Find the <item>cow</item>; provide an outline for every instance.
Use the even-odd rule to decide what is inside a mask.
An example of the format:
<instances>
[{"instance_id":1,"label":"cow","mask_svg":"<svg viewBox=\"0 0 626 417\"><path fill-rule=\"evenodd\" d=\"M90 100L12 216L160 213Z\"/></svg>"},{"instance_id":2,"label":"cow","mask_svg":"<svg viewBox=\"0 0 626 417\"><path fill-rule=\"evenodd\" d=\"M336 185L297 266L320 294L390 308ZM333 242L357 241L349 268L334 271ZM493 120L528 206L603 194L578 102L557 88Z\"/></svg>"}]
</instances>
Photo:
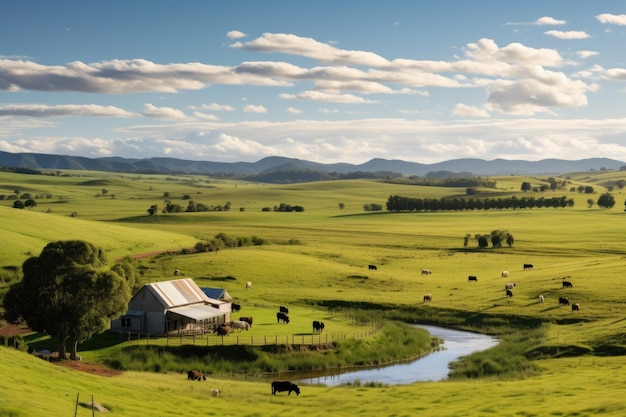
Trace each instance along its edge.
<instances>
[{"instance_id":1,"label":"cow","mask_svg":"<svg viewBox=\"0 0 626 417\"><path fill-rule=\"evenodd\" d=\"M298 396L300 393L300 388L295 384L289 381L283 381L285 380L281 381L274 381L271 383L272 389L272 395L275 395L277 391L278 392L288 391L288 395L290 395L292 391L296 393Z\"/></svg>"},{"instance_id":2,"label":"cow","mask_svg":"<svg viewBox=\"0 0 626 417\"><path fill-rule=\"evenodd\" d=\"M281 312L287 314L289 314L289 311L287 307L281 306L279 308L280 313Z\"/></svg>"},{"instance_id":3,"label":"cow","mask_svg":"<svg viewBox=\"0 0 626 417\"><path fill-rule=\"evenodd\" d=\"M277 321L279 323L282 321L286 324L290 323L289 322L289 318L286 313L281 312L276 313Z\"/></svg>"},{"instance_id":4,"label":"cow","mask_svg":"<svg viewBox=\"0 0 626 417\"><path fill-rule=\"evenodd\" d=\"M220 394L220 390L216 388L212 388L210 392L211 394L211 396L216 397Z\"/></svg>"},{"instance_id":5,"label":"cow","mask_svg":"<svg viewBox=\"0 0 626 417\"><path fill-rule=\"evenodd\" d=\"M559 305L570 305L570 303L568 297L559 297Z\"/></svg>"},{"instance_id":6,"label":"cow","mask_svg":"<svg viewBox=\"0 0 626 417\"><path fill-rule=\"evenodd\" d=\"M533 264L523 264L523 269L525 270L529 269L533 269L534 268Z\"/></svg>"},{"instance_id":7,"label":"cow","mask_svg":"<svg viewBox=\"0 0 626 417\"><path fill-rule=\"evenodd\" d=\"M174 274L174 276L179 276L180 273L179 269L175 269Z\"/></svg>"},{"instance_id":8,"label":"cow","mask_svg":"<svg viewBox=\"0 0 626 417\"><path fill-rule=\"evenodd\" d=\"M468 282L473 282L471 281L477 282L477 277L475 276L468 276Z\"/></svg>"},{"instance_id":9,"label":"cow","mask_svg":"<svg viewBox=\"0 0 626 417\"><path fill-rule=\"evenodd\" d=\"M429 269L422 269L421 271L421 275L428 275L432 274L432 271Z\"/></svg>"},{"instance_id":10,"label":"cow","mask_svg":"<svg viewBox=\"0 0 626 417\"><path fill-rule=\"evenodd\" d=\"M252 327L253 321L253 317L240 317L239 320L242 321L247 322L249 325L249 327Z\"/></svg>"},{"instance_id":11,"label":"cow","mask_svg":"<svg viewBox=\"0 0 626 417\"><path fill-rule=\"evenodd\" d=\"M512 290L511 292L508 288L506 291L506 296L510 298L514 296L513 295Z\"/></svg>"},{"instance_id":12,"label":"cow","mask_svg":"<svg viewBox=\"0 0 626 417\"><path fill-rule=\"evenodd\" d=\"M217 327L214 332L219 336L226 336L228 335L230 331L230 327L228 325L222 324Z\"/></svg>"},{"instance_id":13,"label":"cow","mask_svg":"<svg viewBox=\"0 0 626 417\"><path fill-rule=\"evenodd\" d=\"M249 280L246 284L246 289L250 289L252 284L251 283Z\"/></svg>"},{"instance_id":14,"label":"cow","mask_svg":"<svg viewBox=\"0 0 626 417\"><path fill-rule=\"evenodd\" d=\"M579 303L575 303L571 305L572 313L573 315L574 311L578 311L580 310L580 306Z\"/></svg>"},{"instance_id":15,"label":"cow","mask_svg":"<svg viewBox=\"0 0 626 417\"><path fill-rule=\"evenodd\" d=\"M423 297L423 302L427 302L428 300L428 302L432 301L432 295L430 294L425 294Z\"/></svg>"},{"instance_id":16,"label":"cow","mask_svg":"<svg viewBox=\"0 0 626 417\"><path fill-rule=\"evenodd\" d=\"M187 372L188 380L196 380L200 381L202 380L206 380L206 376L201 372L197 370L191 370Z\"/></svg>"},{"instance_id":17,"label":"cow","mask_svg":"<svg viewBox=\"0 0 626 417\"><path fill-rule=\"evenodd\" d=\"M505 286L505 290L511 290L517 285L514 283L506 283Z\"/></svg>"},{"instance_id":18,"label":"cow","mask_svg":"<svg viewBox=\"0 0 626 417\"><path fill-rule=\"evenodd\" d=\"M231 306L231 311L233 312L240 311L241 309L241 305L236 303L232 303Z\"/></svg>"},{"instance_id":19,"label":"cow","mask_svg":"<svg viewBox=\"0 0 626 417\"><path fill-rule=\"evenodd\" d=\"M234 330L240 330L238 331L245 330L249 330L250 326L246 321L233 321L230 323L230 327Z\"/></svg>"},{"instance_id":20,"label":"cow","mask_svg":"<svg viewBox=\"0 0 626 417\"><path fill-rule=\"evenodd\" d=\"M543 303L544 301L544 297L543 295L539 295L539 303Z\"/></svg>"},{"instance_id":21,"label":"cow","mask_svg":"<svg viewBox=\"0 0 626 417\"><path fill-rule=\"evenodd\" d=\"M562 283L562 287L565 288L573 288L573 284L571 282L567 281L563 281Z\"/></svg>"},{"instance_id":22,"label":"cow","mask_svg":"<svg viewBox=\"0 0 626 417\"><path fill-rule=\"evenodd\" d=\"M501 272L501 277L506 278L504 277L509 277L509 271L505 271L507 270Z\"/></svg>"},{"instance_id":23,"label":"cow","mask_svg":"<svg viewBox=\"0 0 626 417\"><path fill-rule=\"evenodd\" d=\"M377 266L372 264L369 264L368 267L369 270L377 270Z\"/></svg>"},{"instance_id":24,"label":"cow","mask_svg":"<svg viewBox=\"0 0 626 417\"><path fill-rule=\"evenodd\" d=\"M324 329L325 326L323 322L321 321L313 321L312 325L313 329L313 332L317 332L321 333Z\"/></svg>"}]
</instances>

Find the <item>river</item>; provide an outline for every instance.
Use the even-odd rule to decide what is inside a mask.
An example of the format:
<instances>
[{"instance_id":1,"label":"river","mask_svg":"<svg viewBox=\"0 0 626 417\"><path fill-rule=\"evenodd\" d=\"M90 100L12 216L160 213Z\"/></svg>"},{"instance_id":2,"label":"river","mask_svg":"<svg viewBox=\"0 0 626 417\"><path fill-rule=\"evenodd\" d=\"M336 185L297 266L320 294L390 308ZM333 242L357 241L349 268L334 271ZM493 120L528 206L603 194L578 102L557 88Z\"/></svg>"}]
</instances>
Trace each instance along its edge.
<instances>
[{"instance_id":1,"label":"river","mask_svg":"<svg viewBox=\"0 0 626 417\"><path fill-rule=\"evenodd\" d=\"M461 357L479 351L486 350L498 344L498 340L490 336L476 333L424 325L414 325L426 330L432 335L443 339L442 349L414 361L374 368L370 368L330 375L300 378L296 380L303 384L321 384L329 386L334 386L342 384L349 384L358 381L362 384L371 383L379 383L389 385L409 384L420 381L439 381L448 378L449 364Z\"/></svg>"}]
</instances>

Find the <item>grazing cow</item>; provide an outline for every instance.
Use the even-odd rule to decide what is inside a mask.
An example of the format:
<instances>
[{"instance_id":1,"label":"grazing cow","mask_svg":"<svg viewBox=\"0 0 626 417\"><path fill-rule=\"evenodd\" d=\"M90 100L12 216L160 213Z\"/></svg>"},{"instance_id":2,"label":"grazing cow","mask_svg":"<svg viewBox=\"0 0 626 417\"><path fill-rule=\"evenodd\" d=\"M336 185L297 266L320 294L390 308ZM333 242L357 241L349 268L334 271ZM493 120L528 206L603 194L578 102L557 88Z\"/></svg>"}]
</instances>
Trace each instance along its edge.
<instances>
[{"instance_id":1,"label":"grazing cow","mask_svg":"<svg viewBox=\"0 0 626 417\"><path fill-rule=\"evenodd\" d=\"M236 303L232 303L231 306L231 311L233 312L240 311L241 309L241 305Z\"/></svg>"},{"instance_id":2,"label":"grazing cow","mask_svg":"<svg viewBox=\"0 0 626 417\"><path fill-rule=\"evenodd\" d=\"M571 305L572 313L573 315L574 311L578 311L580 310L580 306L579 303L575 303Z\"/></svg>"},{"instance_id":3,"label":"grazing cow","mask_svg":"<svg viewBox=\"0 0 626 417\"><path fill-rule=\"evenodd\" d=\"M206 376L201 372L197 370L191 370L187 372L188 378L188 380L196 380L200 381L202 380L206 380Z\"/></svg>"},{"instance_id":4,"label":"grazing cow","mask_svg":"<svg viewBox=\"0 0 626 417\"><path fill-rule=\"evenodd\" d=\"M563 281L562 283L562 287L565 288L573 288L573 284L571 282L567 281Z\"/></svg>"},{"instance_id":5,"label":"grazing cow","mask_svg":"<svg viewBox=\"0 0 626 417\"><path fill-rule=\"evenodd\" d=\"M228 335L230 331L230 327L228 325L222 324L216 328L214 332L217 333L218 336L226 336Z\"/></svg>"},{"instance_id":6,"label":"grazing cow","mask_svg":"<svg viewBox=\"0 0 626 417\"><path fill-rule=\"evenodd\" d=\"M287 314L289 314L289 311L287 307L281 306L279 308L280 313L281 312Z\"/></svg>"},{"instance_id":7,"label":"grazing cow","mask_svg":"<svg viewBox=\"0 0 626 417\"><path fill-rule=\"evenodd\" d=\"M539 295L539 303L543 303L544 301L544 297L543 295Z\"/></svg>"},{"instance_id":8,"label":"grazing cow","mask_svg":"<svg viewBox=\"0 0 626 417\"><path fill-rule=\"evenodd\" d=\"M511 291L507 289L506 292L506 296L510 298L514 296L513 295L512 291Z\"/></svg>"},{"instance_id":9,"label":"grazing cow","mask_svg":"<svg viewBox=\"0 0 626 417\"><path fill-rule=\"evenodd\" d=\"M505 286L505 290L509 290L513 289L516 285L515 283L506 283Z\"/></svg>"},{"instance_id":10,"label":"grazing cow","mask_svg":"<svg viewBox=\"0 0 626 417\"><path fill-rule=\"evenodd\" d=\"M502 271L501 273L501 277L509 277L509 271Z\"/></svg>"},{"instance_id":11,"label":"grazing cow","mask_svg":"<svg viewBox=\"0 0 626 417\"><path fill-rule=\"evenodd\" d=\"M371 270L377 270L377 266L376 265L370 264L369 266L368 264L368 269Z\"/></svg>"},{"instance_id":12,"label":"grazing cow","mask_svg":"<svg viewBox=\"0 0 626 417\"><path fill-rule=\"evenodd\" d=\"M477 277L475 276L468 276L468 281L470 282L475 281L473 282L477 282Z\"/></svg>"},{"instance_id":13,"label":"grazing cow","mask_svg":"<svg viewBox=\"0 0 626 417\"><path fill-rule=\"evenodd\" d=\"M180 271L178 270L180 269L175 269L174 274L174 276L179 276Z\"/></svg>"},{"instance_id":14,"label":"grazing cow","mask_svg":"<svg viewBox=\"0 0 626 417\"><path fill-rule=\"evenodd\" d=\"M219 389L216 388L212 388L210 392L212 397L217 397L220 393Z\"/></svg>"},{"instance_id":15,"label":"grazing cow","mask_svg":"<svg viewBox=\"0 0 626 417\"><path fill-rule=\"evenodd\" d=\"M423 302L427 302L428 300L428 302L432 301L432 295L430 294L425 294L423 297Z\"/></svg>"},{"instance_id":16,"label":"grazing cow","mask_svg":"<svg viewBox=\"0 0 626 417\"><path fill-rule=\"evenodd\" d=\"M246 289L250 289L251 287L251 283L249 280L246 284Z\"/></svg>"},{"instance_id":17,"label":"grazing cow","mask_svg":"<svg viewBox=\"0 0 626 417\"><path fill-rule=\"evenodd\" d=\"M432 271L429 269L422 269L421 271L421 275L428 275L432 274Z\"/></svg>"},{"instance_id":18,"label":"grazing cow","mask_svg":"<svg viewBox=\"0 0 626 417\"><path fill-rule=\"evenodd\" d=\"M568 297L559 297L559 305L570 305L570 303Z\"/></svg>"},{"instance_id":19,"label":"grazing cow","mask_svg":"<svg viewBox=\"0 0 626 417\"><path fill-rule=\"evenodd\" d=\"M313 321L312 325L313 329L313 332L317 332L321 333L324 329L325 326L323 322L321 321Z\"/></svg>"},{"instance_id":20,"label":"grazing cow","mask_svg":"<svg viewBox=\"0 0 626 417\"><path fill-rule=\"evenodd\" d=\"M249 330L250 326L246 321L232 321L230 325L230 326L233 330L240 330L238 331L245 330Z\"/></svg>"},{"instance_id":21,"label":"grazing cow","mask_svg":"<svg viewBox=\"0 0 626 417\"><path fill-rule=\"evenodd\" d=\"M286 324L290 323L289 322L289 318L286 314L282 312L278 312L276 316L277 318L277 322L279 323L282 321Z\"/></svg>"},{"instance_id":22,"label":"grazing cow","mask_svg":"<svg viewBox=\"0 0 626 417\"><path fill-rule=\"evenodd\" d=\"M525 270L529 269L533 269L533 265L531 264L523 264L523 269Z\"/></svg>"},{"instance_id":23,"label":"grazing cow","mask_svg":"<svg viewBox=\"0 0 626 417\"><path fill-rule=\"evenodd\" d=\"M298 396L300 393L300 388L295 384L289 381L274 381L271 383L272 389L272 395L275 395L277 391L278 392L288 391L288 395L290 395L292 391L296 393Z\"/></svg>"},{"instance_id":24,"label":"grazing cow","mask_svg":"<svg viewBox=\"0 0 626 417\"><path fill-rule=\"evenodd\" d=\"M250 327L252 327L253 321L253 317L240 317L239 320L242 321L246 322L248 323Z\"/></svg>"}]
</instances>

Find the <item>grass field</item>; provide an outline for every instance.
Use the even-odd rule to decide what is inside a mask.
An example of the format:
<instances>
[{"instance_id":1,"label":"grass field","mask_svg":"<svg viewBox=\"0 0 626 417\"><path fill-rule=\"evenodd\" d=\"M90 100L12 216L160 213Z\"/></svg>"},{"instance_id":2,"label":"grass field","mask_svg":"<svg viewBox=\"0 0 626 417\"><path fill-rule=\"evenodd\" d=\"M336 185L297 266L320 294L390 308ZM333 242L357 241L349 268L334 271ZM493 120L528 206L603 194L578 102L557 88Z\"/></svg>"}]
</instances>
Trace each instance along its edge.
<instances>
[{"instance_id":1,"label":"grass field","mask_svg":"<svg viewBox=\"0 0 626 417\"><path fill-rule=\"evenodd\" d=\"M525 355L546 358L532 361L538 372L391 387L306 386L301 396L271 395L268 383L221 376L204 383L188 383L181 372L125 372L117 377L99 377L63 368L7 348L0 348L0 374L12 376L0 380L0 416L57 416L73 414L76 395L93 397L118 416L164 416L197 414L250 416L289 415L414 415L418 413L442 416L585 416L626 414L625 331L626 248L623 237L626 233L625 195L618 188L611 191L617 203L611 210L586 204L607 190L603 186L624 178L622 172L593 172L570 174L566 188L536 194L574 198L574 208L421 213L364 212L364 204L384 204L390 195L440 198L446 196L464 197L465 189L400 185L361 180L282 185L257 184L190 176L137 176L91 172L68 172L67 176L37 176L0 173L0 194L15 195L15 191L46 196L31 210L12 209L12 200L0 200L0 227L3 237L0 265L4 283L16 280L15 271L30 256L36 256L50 240L83 239L104 248L111 262L123 256L191 247L220 233L238 237L257 236L270 244L185 255L164 255L138 259L145 282L170 279L175 268L204 286L224 288L268 325L256 334L265 335L276 306L287 304L301 313L284 333L309 333L310 320L319 317L328 322L327 331L348 332L355 327L341 315L331 316L332 308L368 305L377 320L403 317L504 335L530 336L520 323L541 322L541 329ZM148 215L148 207L169 200L185 207L190 199L208 206L232 204L229 211ZM481 189L481 196L525 195L519 189L524 180L538 186L547 180L542 177L496 177L497 189ZM495 230L507 230L516 238L513 247L478 249L473 236ZM283 203L304 206L302 214L261 210ZM557 303L562 295L582 306L578 313ZM107 350L83 350L85 359L100 361ZM570 189L583 185L594 186L595 194L581 194ZM513 298L506 298L504 283L514 282ZM209 397L211 386L223 390L220 398ZM559 355L575 348L585 356ZM431 303L421 302L425 292L433 295ZM563 278L573 283L573 288L562 288ZM432 275L421 276L421 268L432 269ZM523 263L533 263L534 269L522 270ZM478 276L478 282L467 282L468 275ZM472 236L466 248L462 242L467 234ZM377 271L368 270L367 264L377 264ZM511 271L508 278L500 277L503 270ZM92 411L79 408L79 416Z\"/></svg>"}]
</instances>

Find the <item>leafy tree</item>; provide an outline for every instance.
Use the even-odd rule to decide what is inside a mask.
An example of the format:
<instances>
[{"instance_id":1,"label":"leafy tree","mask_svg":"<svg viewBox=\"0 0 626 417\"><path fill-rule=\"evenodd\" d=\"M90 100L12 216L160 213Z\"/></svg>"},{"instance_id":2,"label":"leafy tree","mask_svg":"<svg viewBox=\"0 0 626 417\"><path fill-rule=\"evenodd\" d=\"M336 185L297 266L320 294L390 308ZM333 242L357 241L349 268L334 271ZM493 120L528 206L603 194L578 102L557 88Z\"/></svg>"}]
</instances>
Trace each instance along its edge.
<instances>
[{"instance_id":1,"label":"leafy tree","mask_svg":"<svg viewBox=\"0 0 626 417\"><path fill-rule=\"evenodd\" d=\"M150 207L147 211L151 217L157 214L158 212L158 205L156 204L154 204L150 206Z\"/></svg>"},{"instance_id":2,"label":"leafy tree","mask_svg":"<svg viewBox=\"0 0 626 417\"><path fill-rule=\"evenodd\" d=\"M13 204L13 208L20 209L24 209L25 206L24 202L20 200L15 200Z\"/></svg>"},{"instance_id":3,"label":"leafy tree","mask_svg":"<svg viewBox=\"0 0 626 417\"><path fill-rule=\"evenodd\" d=\"M343 210L345 208L345 204L343 203L339 203L339 205L338 205L340 210Z\"/></svg>"},{"instance_id":4,"label":"leafy tree","mask_svg":"<svg viewBox=\"0 0 626 417\"><path fill-rule=\"evenodd\" d=\"M66 342L71 341L71 359L76 359L77 344L107 329L111 319L119 317L126 309L131 293L126 280L113 270L105 270L106 258L101 249L87 242L76 240L51 242L44 248L39 256L29 258L22 264L23 276L22 281L10 287L4 299L5 317L12 322L18 322L23 319L34 331L44 331L59 339L59 354L62 359L66 357Z\"/></svg>"},{"instance_id":5,"label":"leafy tree","mask_svg":"<svg viewBox=\"0 0 626 417\"><path fill-rule=\"evenodd\" d=\"M29 199L24 202L24 206L29 209L33 209L32 208L37 206L37 205L36 201L32 199Z\"/></svg>"},{"instance_id":6,"label":"leafy tree","mask_svg":"<svg viewBox=\"0 0 626 417\"><path fill-rule=\"evenodd\" d=\"M489 236L487 235L476 235L475 237L478 242L479 247L482 248L487 248L489 244Z\"/></svg>"},{"instance_id":7,"label":"leafy tree","mask_svg":"<svg viewBox=\"0 0 626 417\"><path fill-rule=\"evenodd\" d=\"M608 192L603 193L598 199L597 204L599 207L606 208L612 208L615 204L615 199L612 194Z\"/></svg>"},{"instance_id":8,"label":"leafy tree","mask_svg":"<svg viewBox=\"0 0 626 417\"><path fill-rule=\"evenodd\" d=\"M590 199L587 199L588 208L592 208L595 203L593 199L589 198Z\"/></svg>"},{"instance_id":9,"label":"leafy tree","mask_svg":"<svg viewBox=\"0 0 626 417\"><path fill-rule=\"evenodd\" d=\"M532 190L532 186L530 182L523 182L521 185L521 191L530 191Z\"/></svg>"}]
</instances>

